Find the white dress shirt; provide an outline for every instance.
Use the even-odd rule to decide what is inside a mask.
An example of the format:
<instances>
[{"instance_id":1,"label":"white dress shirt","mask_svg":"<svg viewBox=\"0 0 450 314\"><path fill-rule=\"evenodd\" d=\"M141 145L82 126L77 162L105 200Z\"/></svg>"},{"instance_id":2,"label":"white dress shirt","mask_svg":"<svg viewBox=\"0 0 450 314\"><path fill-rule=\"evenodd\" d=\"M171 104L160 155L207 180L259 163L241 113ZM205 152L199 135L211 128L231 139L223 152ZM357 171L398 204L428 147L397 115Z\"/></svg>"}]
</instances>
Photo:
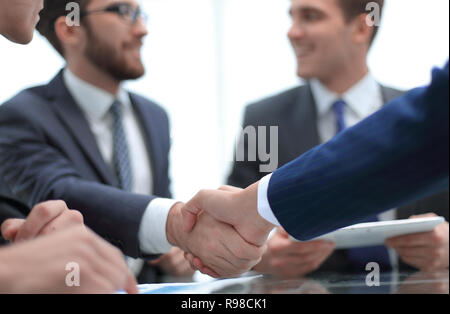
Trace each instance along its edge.
<instances>
[{"instance_id":1,"label":"white dress shirt","mask_svg":"<svg viewBox=\"0 0 450 314\"><path fill-rule=\"evenodd\" d=\"M320 137L322 143L329 142L337 133L337 127L336 118L332 107L335 102L341 99L346 103L344 110L344 118L346 127L350 128L377 111L382 107L384 103L381 88L371 74L367 74L364 78L341 96L328 90L319 80L315 79L310 81L311 90L315 100L316 108L318 115L318 128Z\"/></svg>"},{"instance_id":2,"label":"white dress shirt","mask_svg":"<svg viewBox=\"0 0 450 314\"><path fill-rule=\"evenodd\" d=\"M113 118L110 109L115 99L119 99L123 107L123 124L129 148L131 166L133 173L133 193L149 195L153 194L152 172L150 158L141 128L132 106L130 96L124 89L120 88L117 95L113 95L97 87L82 80L73 74L70 70L66 68L63 75L66 86L86 117L104 160L113 170ZM166 224L169 210L177 201L158 198L150 202L143 216L139 231L140 249L147 254L168 253L172 247L167 240L166 231Z\"/></svg>"},{"instance_id":3,"label":"white dress shirt","mask_svg":"<svg viewBox=\"0 0 450 314\"><path fill-rule=\"evenodd\" d=\"M322 144L332 139L337 134L337 127L336 118L332 107L335 102L339 100L344 100L347 105L344 110L344 119L347 127L352 127L377 111L383 106L384 102L381 87L369 72L363 79L342 95L339 95L328 90L319 80L315 79L311 80L310 84L317 108L318 118L317 125ZM275 225L280 226L280 224L273 212L268 201L268 187L272 174L265 177L260 181L258 191L258 213L265 219ZM390 220L395 219L396 215L394 210L385 213L379 216L379 220Z\"/></svg>"}]
</instances>

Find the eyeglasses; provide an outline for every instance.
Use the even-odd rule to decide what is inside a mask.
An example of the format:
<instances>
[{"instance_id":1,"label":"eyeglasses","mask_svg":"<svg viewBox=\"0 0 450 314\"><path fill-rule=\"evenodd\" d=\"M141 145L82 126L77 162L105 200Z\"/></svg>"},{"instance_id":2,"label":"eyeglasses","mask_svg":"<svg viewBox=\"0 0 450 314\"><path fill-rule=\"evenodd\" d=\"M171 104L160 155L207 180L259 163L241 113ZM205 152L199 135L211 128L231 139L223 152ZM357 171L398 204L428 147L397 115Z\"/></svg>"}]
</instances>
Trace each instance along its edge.
<instances>
[{"instance_id":1,"label":"eyeglasses","mask_svg":"<svg viewBox=\"0 0 450 314\"><path fill-rule=\"evenodd\" d=\"M127 3L117 3L102 9L81 12L81 18L94 14L108 13L114 13L119 15L123 20L132 25L136 24L140 17L145 23L147 21L147 17L145 13L141 9L140 7L135 7Z\"/></svg>"}]
</instances>

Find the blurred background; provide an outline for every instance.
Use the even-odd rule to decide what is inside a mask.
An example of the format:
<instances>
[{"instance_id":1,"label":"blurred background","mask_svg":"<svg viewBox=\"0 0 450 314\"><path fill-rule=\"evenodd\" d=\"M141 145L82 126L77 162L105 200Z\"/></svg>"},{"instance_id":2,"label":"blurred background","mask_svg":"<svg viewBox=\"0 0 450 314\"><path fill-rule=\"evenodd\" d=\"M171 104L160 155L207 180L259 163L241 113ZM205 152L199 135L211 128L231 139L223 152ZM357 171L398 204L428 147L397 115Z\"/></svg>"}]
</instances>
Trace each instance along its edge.
<instances>
[{"instance_id":1,"label":"blurred background","mask_svg":"<svg viewBox=\"0 0 450 314\"><path fill-rule=\"evenodd\" d=\"M290 25L289 10L290 0L142 0L142 5L149 17L149 35L145 41L143 56L147 71L146 75L138 81L126 83L128 89L141 94L157 102L170 113L173 143L171 161L172 190L177 200L186 201L202 188L217 188L225 182L230 170L237 135L245 105L292 87L300 83L296 75L296 62L286 35ZM376 78L383 84L402 89L408 89L429 83L431 67L444 65L449 55L449 0L387 0L381 29L370 56L370 67ZM47 83L64 65L63 61L42 37L36 33L34 43L26 47L14 45L0 37L0 87L0 104L26 87Z\"/></svg>"}]
</instances>

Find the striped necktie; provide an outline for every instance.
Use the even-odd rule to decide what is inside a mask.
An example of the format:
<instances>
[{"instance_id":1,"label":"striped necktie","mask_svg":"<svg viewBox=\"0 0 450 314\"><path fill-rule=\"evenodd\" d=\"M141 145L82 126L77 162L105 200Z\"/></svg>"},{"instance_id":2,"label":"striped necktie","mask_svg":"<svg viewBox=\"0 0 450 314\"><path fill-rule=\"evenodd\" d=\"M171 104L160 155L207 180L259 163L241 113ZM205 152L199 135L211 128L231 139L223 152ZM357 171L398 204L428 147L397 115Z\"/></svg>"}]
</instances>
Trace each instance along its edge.
<instances>
[{"instance_id":1,"label":"striped necktie","mask_svg":"<svg viewBox=\"0 0 450 314\"><path fill-rule=\"evenodd\" d=\"M333 105L333 109L336 119L336 128L337 132L335 133L339 134L346 129L345 116L344 118L345 111L345 107L348 105L342 100L337 100Z\"/></svg>"},{"instance_id":2,"label":"striped necktie","mask_svg":"<svg viewBox=\"0 0 450 314\"><path fill-rule=\"evenodd\" d=\"M115 100L111 108L111 112L113 117L113 162L116 173L121 189L126 191L131 192L133 187L132 183L133 181L133 175L131 167L130 156L129 149L123 124L123 114L122 105L119 100Z\"/></svg>"}]
</instances>

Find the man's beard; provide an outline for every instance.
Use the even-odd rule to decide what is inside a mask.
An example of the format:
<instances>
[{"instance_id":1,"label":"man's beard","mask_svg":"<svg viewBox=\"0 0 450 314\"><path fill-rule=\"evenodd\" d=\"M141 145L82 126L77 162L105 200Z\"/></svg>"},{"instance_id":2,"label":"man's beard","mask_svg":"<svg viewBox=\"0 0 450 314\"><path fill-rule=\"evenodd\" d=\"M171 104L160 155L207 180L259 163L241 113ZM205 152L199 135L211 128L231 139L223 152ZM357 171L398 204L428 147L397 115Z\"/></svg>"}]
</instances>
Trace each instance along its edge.
<instances>
[{"instance_id":1,"label":"man's beard","mask_svg":"<svg viewBox=\"0 0 450 314\"><path fill-rule=\"evenodd\" d=\"M126 61L120 57L120 53L114 48L109 45L102 40L101 36L96 36L89 26L87 27L88 43L85 50L86 57L94 64L113 77L117 81L133 80L141 77L146 73L143 65L131 67L127 65Z\"/></svg>"}]
</instances>

